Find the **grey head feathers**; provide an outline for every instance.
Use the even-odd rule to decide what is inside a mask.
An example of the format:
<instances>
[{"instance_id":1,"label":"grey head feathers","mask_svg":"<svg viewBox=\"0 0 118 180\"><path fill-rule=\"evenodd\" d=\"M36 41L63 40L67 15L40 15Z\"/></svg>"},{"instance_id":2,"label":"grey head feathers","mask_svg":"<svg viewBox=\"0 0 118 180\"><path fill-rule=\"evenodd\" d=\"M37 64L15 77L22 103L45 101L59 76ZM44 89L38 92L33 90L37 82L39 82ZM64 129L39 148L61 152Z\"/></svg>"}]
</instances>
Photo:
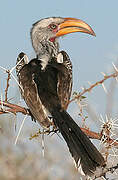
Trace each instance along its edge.
<instances>
[{"instance_id":1,"label":"grey head feathers","mask_svg":"<svg viewBox=\"0 0 118 180\"><path fill-rule=\"evenodd\" d=\"M63 22L64 22L64 18L58 17L53 17L49 18L43 19L33 24L31 31L31 37L32 45L39 60L40 59L42 61L42 65L44 69L46 65L47 64L51 57L56 57L59 51L59 47L58 40L55 36L56 35L56 31L53 31L49 26L52 24L57 25L57 31L58 29L58 25ZM54 41L50 41L51 38L54 38Z\"/></svg>"}]
</instances>

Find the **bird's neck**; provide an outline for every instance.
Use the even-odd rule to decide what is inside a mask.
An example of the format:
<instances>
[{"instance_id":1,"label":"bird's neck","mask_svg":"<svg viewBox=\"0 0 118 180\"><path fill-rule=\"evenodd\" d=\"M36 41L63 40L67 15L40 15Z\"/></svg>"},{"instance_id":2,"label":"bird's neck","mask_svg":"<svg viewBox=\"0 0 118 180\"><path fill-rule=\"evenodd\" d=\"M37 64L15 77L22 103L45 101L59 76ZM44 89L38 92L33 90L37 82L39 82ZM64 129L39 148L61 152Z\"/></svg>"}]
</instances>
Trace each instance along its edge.
<instances>
[{"instance_id":1,"label":"bird's neck","mask_svg":"<svg viewBox=\"0 0 118 180\"><path fill-rule=\"evenodd\" d=\"M49 41L43 41L39 43L38 44L38 45L34 47L36 53L39 60L41 61L42 69L43 70L45 69L49 61L52 61L50 60L54 57L57 57L59 50L59 45L57 41L53 42Z\"/></svg>"}]
</instances>

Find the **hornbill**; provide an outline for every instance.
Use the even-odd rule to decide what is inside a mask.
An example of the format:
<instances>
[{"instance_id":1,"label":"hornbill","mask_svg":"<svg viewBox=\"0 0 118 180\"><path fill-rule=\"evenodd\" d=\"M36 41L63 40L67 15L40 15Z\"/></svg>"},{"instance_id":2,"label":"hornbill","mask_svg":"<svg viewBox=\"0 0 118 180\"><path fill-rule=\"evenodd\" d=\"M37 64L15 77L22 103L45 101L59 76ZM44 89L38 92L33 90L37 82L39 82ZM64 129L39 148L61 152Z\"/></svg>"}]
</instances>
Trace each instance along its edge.
<instances>
[{"instance_id":1,"label":"hornbill","mask_svg":"<svg viewBox=\"0 0 118 180\"><path fill-rule=\"evenodd\" d=\"M67 53L63 51L59 52L59 48L58 37L74 32L81 32L89 34L95 36L94 32L90 26L81 20L74 18L70 18L53 17L49 18L46 18L39 21L34 24L31 30L31 37L32 45L34 49L36 54L36 58L32 59L28 64L26 56L23 52L18 56L16 69L23 97L25 101L29 108L32 115L44 128L48 128L52 124L57 127L65 140L71 154L74 159L76 166L81 173L81 174L95 177L95 174L102 170L106 166L105 161L103 157L97 149L91 142L87 136L83 133L78 125L74 121L70 115L66 111L70 97L72 88L72 65ZM52 115L52 119L48 118Z\"/></svg>"}]
</instances>

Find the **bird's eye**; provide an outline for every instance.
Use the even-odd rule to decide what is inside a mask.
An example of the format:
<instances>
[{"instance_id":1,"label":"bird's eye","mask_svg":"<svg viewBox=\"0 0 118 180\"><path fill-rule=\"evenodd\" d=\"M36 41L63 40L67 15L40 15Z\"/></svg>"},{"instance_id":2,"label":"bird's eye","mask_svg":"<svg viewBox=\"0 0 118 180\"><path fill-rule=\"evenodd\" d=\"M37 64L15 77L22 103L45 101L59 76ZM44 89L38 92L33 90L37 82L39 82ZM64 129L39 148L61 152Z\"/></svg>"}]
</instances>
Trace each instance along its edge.
<instances>
[{"instance_id":1,"label":"bird's eye","mask_svg":"<svg viewBox=\"0 0 118 180\"><path fill-rule=\"evenodd\" d=\"M51 24L50 23L49 28L53 30L57 28L57 25L55 24Z\"/></svg>"}]
</instances>

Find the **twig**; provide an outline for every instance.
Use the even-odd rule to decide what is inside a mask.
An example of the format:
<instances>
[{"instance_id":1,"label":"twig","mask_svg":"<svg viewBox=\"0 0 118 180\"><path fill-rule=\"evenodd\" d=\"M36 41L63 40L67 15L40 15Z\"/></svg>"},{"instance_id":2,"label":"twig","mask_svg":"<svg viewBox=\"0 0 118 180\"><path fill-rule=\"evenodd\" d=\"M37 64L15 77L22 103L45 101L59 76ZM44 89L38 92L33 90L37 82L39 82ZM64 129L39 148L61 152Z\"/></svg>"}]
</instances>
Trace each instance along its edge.
<instances>
[{"instance_id":1,"label":"twig","mask_svg":"<svg viewBox=\"0 0 118 180\"><path fill-rule=\"evenodd\" d=\"M81 129L88 137L92 139L96 139L101 140L102 136L102 134L101 133L97 133L89 130L85 128L81 128ZM110 145L117 147L118 147L118 141L117 141L114 139L108 138L110 139L106 139L106 142Z\"/></svg>"},{"instance_id":2,"label":"twig","mask_svg":"<svg viewBox=\"0 0 118 180\"><path fill-rule=\"evenodd\" d=\"M93 178L92 180L96 180L96 178L103 177L101 176L105 177L105 175L107 172L114 173L114 171L118 169L118 163L117 165L109 168L104 168L102 172L98 175Z\"/></svg>"},{"instance_id":3,"label":"twig","mask_svg":"<svg viewBox=\"0 0 118 180\"><path fill-rule=\"evenodd\" d=\"M95 87L99 85L103 85L104 81L106 81L108 79L112 78L116 78L118 76L118 72L115 72L109 75L104 75L104 78L102 80L98 81L90 86L89 88L84 88L83 91L76 96L70 100L68 104L69 104L77 99L78 99L87 92L89 92Z\"/></svg>"},{"instance_id":4,"label":"twig","mask_svg":"<svg viewBox=\"0 0 118 180\"><path fill-rule=\"evenodd\" d=\"M5 91L5 101L7 101L8 93L9 84L10 76L10 71L8 70L9 71L5 71L8 73L7 84Z\"/></svg>"},{"instance_id":5,"label":"twig","mask_svg":"<svg viewBox=\"0 0 118 180\"><path fill-rule=\"evenodd\" d=\"M42 152L43 158L45 154L45 150L44 137L44 130L43 128L42 138L41 139L42 148Z\"/></svg>"},{"instance_id":6,"label":"twig","mask_svg":"<svg viewBox=\"0 0 118 180\"><path fill-rule=\"evenodd\" d=\"M8 73L7 84L7 86L5 90L5 101L7 101L7 97L9 85L9 80L11 79L11 75L16 82L22 91L23 91L22 87L19 83L15 77L12 72L18 64L22 61L23 57L17 64L17 65L16 65L10 70L5 68L1 66L0 67L5 73Z\"/></svg>"},{"instance_id":7,"label":"twig","mask_svg":"<svg viewBox=\"0 0 118 180\"><path fill-rule=\"evenodd\" d=\"M10 109L6 109L6 112L4 109L4 112L1 108L0 113L0 114L9 113L7 112L18 113L19 112L24 114L25 116L26 114L30 115L28 109L27 109L24 107L22 107L18 105L9 103L10 102L1 101L0 99L0 105L4 104L2 105L9 108Z\"/></svg>"}]
</instances>

